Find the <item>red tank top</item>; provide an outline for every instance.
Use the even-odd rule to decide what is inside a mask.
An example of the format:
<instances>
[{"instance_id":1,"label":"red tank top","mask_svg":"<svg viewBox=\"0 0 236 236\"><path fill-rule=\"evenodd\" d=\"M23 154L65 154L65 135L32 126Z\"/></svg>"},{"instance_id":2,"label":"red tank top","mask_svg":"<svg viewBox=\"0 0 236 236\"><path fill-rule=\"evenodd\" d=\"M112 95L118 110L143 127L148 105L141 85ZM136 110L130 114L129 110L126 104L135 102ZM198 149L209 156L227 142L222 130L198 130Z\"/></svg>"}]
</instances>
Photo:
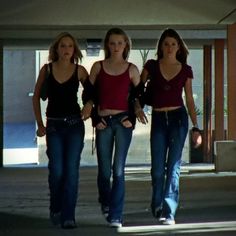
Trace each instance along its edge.
<instances>
[{"instance_id":1,"label":"red tank top","mask_svg":"<svg viewBox=\"0 0 236 236\"><path fill-rule=\"evenodd\" d=\"M128 110L128 98L131 81L129 74L129 72L130 62L126 71L119 75L111 75L105 72L104 70L102 60L101 63L101 69L97 77L98 93L99 105L101 110L108 109L110 109L126 111Z\"/></svg>"}]
</instances>

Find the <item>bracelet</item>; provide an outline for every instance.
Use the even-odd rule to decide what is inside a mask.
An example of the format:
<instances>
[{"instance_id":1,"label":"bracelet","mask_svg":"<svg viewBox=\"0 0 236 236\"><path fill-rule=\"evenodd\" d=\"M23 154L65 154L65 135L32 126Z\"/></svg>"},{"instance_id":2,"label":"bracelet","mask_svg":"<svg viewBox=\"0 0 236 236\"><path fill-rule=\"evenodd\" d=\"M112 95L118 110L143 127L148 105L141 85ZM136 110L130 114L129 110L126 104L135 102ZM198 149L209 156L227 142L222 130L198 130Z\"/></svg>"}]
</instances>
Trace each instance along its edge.
<instances>
[{"instance_id":1,"label":"bracelet","mask_svg":"<svg viewBox=\"0 0 236 236\"><path fill-rule=\"evenodd\" d=\"M192 132L200 132L200 129L197 127L192 127Z\"/></svg>"}]
</instances>

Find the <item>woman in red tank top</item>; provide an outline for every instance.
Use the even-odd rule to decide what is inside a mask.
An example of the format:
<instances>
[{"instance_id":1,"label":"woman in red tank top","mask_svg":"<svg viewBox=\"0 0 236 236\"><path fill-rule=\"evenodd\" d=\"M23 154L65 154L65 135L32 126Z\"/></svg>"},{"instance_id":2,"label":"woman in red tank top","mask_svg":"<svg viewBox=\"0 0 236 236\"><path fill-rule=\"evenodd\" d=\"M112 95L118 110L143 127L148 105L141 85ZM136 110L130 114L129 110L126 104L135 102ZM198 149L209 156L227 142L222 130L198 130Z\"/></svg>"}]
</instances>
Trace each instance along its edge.
<instances>
[{"instance_id":1,"label":"woman in red tank top","mask_svg":"<svg viewBox=\"0 0 236 236\"><path fill-rule=\"evenodd\" d=\"M96 91L96 108L97 118L94 125L96 128L96 142L98 165L98 173L97 180L99 195L99 200L102 212L111 227L121 227L123 218L122 215L124 203L125 188L124 171L127 155L131 140L135 122L134 105L130 103L130 91L132 87L136 87L140 82L140 76L137 67L133 64L127 61L131 46L129 38L124 31L118 28L112 28L107 33L104 42L105 59L94 63L90 73L90 82L95 85ZM136 102L136 114L141 122L146 123L146 118L137 100Z\"/></svg>"}]
</instances>

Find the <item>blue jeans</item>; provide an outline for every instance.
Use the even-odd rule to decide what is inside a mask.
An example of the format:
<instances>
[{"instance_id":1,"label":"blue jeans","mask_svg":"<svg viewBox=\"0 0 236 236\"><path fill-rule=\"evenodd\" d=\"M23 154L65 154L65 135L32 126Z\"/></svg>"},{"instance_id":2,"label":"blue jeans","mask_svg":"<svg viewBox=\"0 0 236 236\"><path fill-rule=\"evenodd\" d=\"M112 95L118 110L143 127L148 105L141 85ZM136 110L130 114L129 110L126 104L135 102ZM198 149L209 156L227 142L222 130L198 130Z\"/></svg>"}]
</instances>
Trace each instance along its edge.
<instances>
[{"instance_id":1,"label":"blue jeans","mask_svg":"<svg viewBox=\"0 0 236 236\"><path fill-rule=\"evenodd\" d=\"M187 134L188 130L188 116L185 107L182 107L176 110L167 112L161 112L153 111L152 115L151 132L151 166L152 188L153 189L151 206L153 214L157 209L161 212L163 217L170 219L174 219L178 205L179 197L179 183L181 160L182 152Z\"/></svg>"},{"instance_id":2,"label":"blue jeans","mask_svg":"<svg viewBox=\"0 0 236 236\"><path fill-rule=\"evenodd\" d=\"M49 170L49 174L48 178L50 193L50 211L54 213L61 213L61 219L62 223L66 220L75 220L75 212L78 190L79 172L79 168L80 164L81 154L84 144L84 136L85 132L84 123L80 118L76 118L72 123L68 123L64 121L48 120L46 134L47 150L46 152L49 159L48 166Z\"/></svg>"},{"instance_id":3,"label":"blue jeans","mask_svg":"<svg viewBox=\"0 0 236 236\"><path fill-rule=\"evenodd\" d=\"M126 159L128 151L131 141L133 128L126 128L122 125L121 120L128 114L122 113L117 115L104 117L107 124L106 128L102 130L96 130L96 141L98 164L98 174L97 181L99 196L99 201L102 206L109 206L109 213L108 220L118 220L122 221L122 215L124 203L125 187L125 181L124 172ZM111 174L113 178L113 180L111 184Z\"/></svg>"}]
</instances>

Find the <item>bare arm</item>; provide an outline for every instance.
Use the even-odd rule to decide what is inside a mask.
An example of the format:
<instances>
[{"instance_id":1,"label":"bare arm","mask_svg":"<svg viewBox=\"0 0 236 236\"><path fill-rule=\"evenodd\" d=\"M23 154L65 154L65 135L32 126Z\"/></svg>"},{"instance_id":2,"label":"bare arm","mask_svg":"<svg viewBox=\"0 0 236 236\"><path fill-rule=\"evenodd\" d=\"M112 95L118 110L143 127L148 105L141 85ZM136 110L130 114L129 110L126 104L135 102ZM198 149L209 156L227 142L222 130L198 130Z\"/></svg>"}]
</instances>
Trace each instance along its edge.
<instances>
[{"instance_id":1,"label":"bare arm","mask_svg":"<svg viewBox=\"0 0 236 236\"><path fill-rule=\"evenodd\" d=\"M89 78L91 83L94 84L95 84L97 77L98 73L99 74L101 67L100 62L95 62L92 67L91 69Z\"/></svg>"},{"instance_id":2,"label":"bare arm","mask_svg":"<svg viewBox=\"0 0 236 236\"><path fill-rule=\"evenodd\" d=\"M184 89L185 89L186 100L186 104L193 126L198 127L197 122L197 117L195 109L195 107L192 90L192 79L187 79ZM197 147L201 145L202 141L202 139L201 135L199 131L194 131L196 132L192 132L192 139L195 144L195 147Z\"/></svg>"},{"instance_id":3,"label":"bare arm","mask_svg":"<svg viewBox=\"0 0 236 236\"><path fill-rule=\"evenodd\" d=\"M101 69L101 65L99 61L98 61L94 63L90 71L89 79L91 83L92 84L94 85L96 81L98 75ZM106 123L104 119L102 119L98 121L97 121L95 117L94 119L96 120L95 122L96 124L96 128L102 130L100 129L104 129L106 127ZM99 112L97 111L97 109L95 113Z\"/></svg>"},{"instance_id":4,"label":"bare arm","mask_svg":"<svg viewBox=\"0 0 236 236\"><path fill-rule=\"evenodd\" d=\"M41 69L39 73L39 75L37 81L35 85L33 98L32 99L33 103L33 107L34 113L38 128L37 131L37 135L40 137L44 136L46 132L45 127L43 123L41 111L40 96L40 94L41 88L46 76L46 72L47 68L45 64Z\"/></svg>"},{"instance_id":5,"label":"bare arm","mask_svg":"<svg viewBox=\"0 0 236 236\"><path fill-rule=\"evenodd\" d=\"M192 88L192 79L187 79L186 83L184 88L186 97L186 104L193 126L197 126L197 118L195 110L195 106L193 97Z\"/></svg>"},{"instance_id":6,"label":"bare arm","mask_svg":"<svg viewBox=\"0 0 236 236\"><path fill-rule=\"evenodd\" d=\"M93 102L91 101L87 101L86 104L84 104L83 108L81 110L81 117L83 120L87 120L90 117L93 105ZM78 77L82 85L84 85L84 84L86 80L89 76L87 71L83 66L79 65L78 70Z\"/></svg>"},{"instance_id":7,"label":"bare arm","mask_svg":"<svg viewBox=\"0 0 236 236\"><path fill-rule=\"evenodd\" d=\"M87 71L83 66L79 65L78 68L78 77L79 81L83 84L84 82L88 77L89 76Z\"/></svg>"},{"instance_id":8,"label":"bare arm","mask_svg":"<svg viewBox=\"0 0 236 236\"><path fill-rule=\"evenodd\" d=\"M140 80L140 74L137 67L133 64L131 64L130 69L129 71L131 80L135 87L136 86L139 84Z\"/></svg>"}]
</instances>

